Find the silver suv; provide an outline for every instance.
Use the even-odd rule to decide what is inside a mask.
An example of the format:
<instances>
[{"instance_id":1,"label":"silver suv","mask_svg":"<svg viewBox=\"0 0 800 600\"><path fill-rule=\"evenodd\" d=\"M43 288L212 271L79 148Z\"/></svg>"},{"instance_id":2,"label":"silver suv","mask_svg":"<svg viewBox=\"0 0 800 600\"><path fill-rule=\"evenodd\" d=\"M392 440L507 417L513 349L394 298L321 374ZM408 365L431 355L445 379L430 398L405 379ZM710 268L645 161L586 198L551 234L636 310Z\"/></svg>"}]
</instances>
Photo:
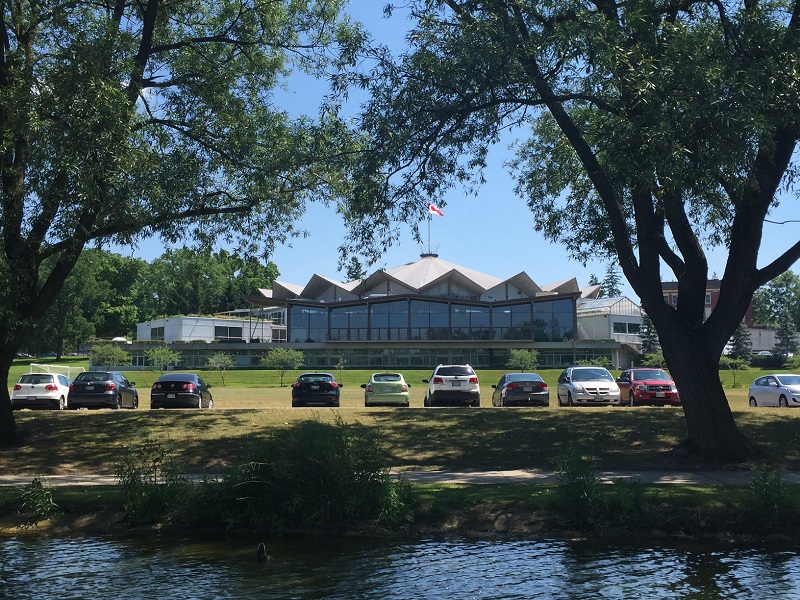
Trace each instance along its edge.
<instances>
[{"instance_id":1,"label":"silver suv","mask_svg":"<svg viewBox=\"0 0 800 600\"><path fill-rule=\"evenodd\" d=\"M561 406L565 405L572 406L580 404L608 404L621 405L621 397L620 390L614 378L607 369L597 366L577 366L565 369L559 377L557 389L558 405Z\"/></svg>"},{"instance_id":2,"label":"silver suv","mask_svg":"<svg viewBox=\"0 0 800 600\"><path fill-rule=\"evenodd\" d=\"M431 377L422 381L428 384L424 400L424 407L450 405L480 407L480 390L478 378L470 365L438 365L434 370Z\"/></svg>"}]
</instances>

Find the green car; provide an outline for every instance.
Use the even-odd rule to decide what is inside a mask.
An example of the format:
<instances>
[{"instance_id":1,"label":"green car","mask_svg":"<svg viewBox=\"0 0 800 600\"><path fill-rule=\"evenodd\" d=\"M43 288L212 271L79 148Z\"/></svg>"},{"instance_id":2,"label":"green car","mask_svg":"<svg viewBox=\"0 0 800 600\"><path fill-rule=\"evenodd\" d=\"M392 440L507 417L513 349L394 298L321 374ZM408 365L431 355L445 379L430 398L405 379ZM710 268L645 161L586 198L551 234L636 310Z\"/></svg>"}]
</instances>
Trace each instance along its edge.
<instances>
[{"instance_id":1,"label":"green car","mask_svg":"<svg viewBox=\"0 0 800 600\"><path fill-rule=\"evenodd\" d=\"M360 385L365 389L365 406L409 406L409 391L410 385L406 383L402 374L398 373L375 373L371 375L369 383Z\"/></svg>"}]
</instances>

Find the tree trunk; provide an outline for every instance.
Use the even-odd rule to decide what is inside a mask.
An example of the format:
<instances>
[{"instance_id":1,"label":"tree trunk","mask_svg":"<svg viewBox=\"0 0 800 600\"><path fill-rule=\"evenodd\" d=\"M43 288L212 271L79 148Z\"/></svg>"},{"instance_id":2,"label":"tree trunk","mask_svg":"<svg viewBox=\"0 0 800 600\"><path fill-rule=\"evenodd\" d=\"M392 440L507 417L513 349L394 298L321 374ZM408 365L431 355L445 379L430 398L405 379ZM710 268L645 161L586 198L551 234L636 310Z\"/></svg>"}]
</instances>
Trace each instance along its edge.
<instances>
[{"instance_id":1,"label":"tree trunk","mask_svg":"<svg viewBox=\"0 0 800 600\"><path fill-rule=\"evenodd\" d=\"M680 331L674 326L669 336L662 336L662 348L666 362L678 387L689 433L685 444L690 452L709 462L717 464L745 462L750 459L762 457L766 454L740 432L735 422L719 376L718 354L707 348L700 333L693 335L686 331Z\"/></svg>"},{"instance_id":2,"label":"tree trunk","mask_svg":"<svg viewBox=\"0 0 800 600\"><path fill-rule=\"evenodd\" d=\"M9 385L8 377L14 354L7 356L8 351L0 352L0 447L4 448L13 447L21 445L22 439L15 422L11 405L10 396L8 391Z\"/></svg>"}]
</instances>

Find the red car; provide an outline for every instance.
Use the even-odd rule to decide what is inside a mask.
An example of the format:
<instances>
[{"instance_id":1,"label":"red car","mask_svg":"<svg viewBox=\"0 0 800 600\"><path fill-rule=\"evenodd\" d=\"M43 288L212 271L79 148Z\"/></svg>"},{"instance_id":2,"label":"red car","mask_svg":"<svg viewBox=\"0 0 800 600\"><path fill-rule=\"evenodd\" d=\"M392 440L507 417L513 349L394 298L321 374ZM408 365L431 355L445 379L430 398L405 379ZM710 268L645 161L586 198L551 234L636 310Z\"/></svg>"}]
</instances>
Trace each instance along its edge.
<instances>
[{"instance_id":1,"label":"red car","mask_svg":"<svg viewBox=\"0 0 800 600\"><path fill-rule=\"evenodd\" d=\"M642 368L633 368L623 371L617 380L620 390L621 403L627 402L628 406L647 405L680 405L681 403L677 388L668 373L661 369L640 367Z\"/></svg>"}]
</instances>

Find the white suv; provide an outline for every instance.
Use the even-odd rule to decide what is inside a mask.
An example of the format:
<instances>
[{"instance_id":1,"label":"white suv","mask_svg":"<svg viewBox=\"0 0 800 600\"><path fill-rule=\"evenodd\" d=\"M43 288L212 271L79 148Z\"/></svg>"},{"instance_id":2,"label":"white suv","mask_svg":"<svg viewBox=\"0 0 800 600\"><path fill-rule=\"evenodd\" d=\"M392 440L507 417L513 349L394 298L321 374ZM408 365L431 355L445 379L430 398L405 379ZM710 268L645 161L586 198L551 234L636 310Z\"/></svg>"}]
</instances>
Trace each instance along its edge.
<instances>
[{"instance_id":1,"label":"white suv","mask_svg":"<svg viewBox=\"0 0 800 600\"><path fill-rule=\"evenodd\" d=\"M606 368L595 366L578 366L565 369L558 378L557 394L559 406L567 405L572 406L579 404L608 404L621 405L621 397L620 390L614 378Z\"/></svg>"},{"instance_id":2,"label":"white suv","mask_svg":"<svg viewBox=\"0 0 800 600\"><path fill-rule=\"evenodd\" d=\"M480 407L480 390L478 378L470 365L438 365L434 370L431 377L422 381L428 384L424 400L424 407L430 407L440 405L464 405L474 407Z\"/></svg>"}]
</instances>

